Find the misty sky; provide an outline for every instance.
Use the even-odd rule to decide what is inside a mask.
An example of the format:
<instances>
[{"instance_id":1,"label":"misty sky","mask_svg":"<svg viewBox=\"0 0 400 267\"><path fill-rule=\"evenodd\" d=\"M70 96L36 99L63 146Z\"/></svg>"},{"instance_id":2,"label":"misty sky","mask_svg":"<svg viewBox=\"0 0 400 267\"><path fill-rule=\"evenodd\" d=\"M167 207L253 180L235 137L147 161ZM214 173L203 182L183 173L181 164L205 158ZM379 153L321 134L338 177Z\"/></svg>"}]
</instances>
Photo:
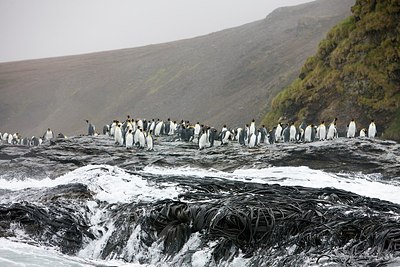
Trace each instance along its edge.
<instances>
[{"instance_id":1,"label":"misty sky","mask_svg":"<svg viewBox=\"0 0 400 267\"><path fill-rule=\"evenodd\" d=\"M257 20L262 19L273 10L278 7L310 2L310 0L0 0L0 62L67 55L134 47L182 39L197 36L240 25Z\"/></svg>"}]
</instances>

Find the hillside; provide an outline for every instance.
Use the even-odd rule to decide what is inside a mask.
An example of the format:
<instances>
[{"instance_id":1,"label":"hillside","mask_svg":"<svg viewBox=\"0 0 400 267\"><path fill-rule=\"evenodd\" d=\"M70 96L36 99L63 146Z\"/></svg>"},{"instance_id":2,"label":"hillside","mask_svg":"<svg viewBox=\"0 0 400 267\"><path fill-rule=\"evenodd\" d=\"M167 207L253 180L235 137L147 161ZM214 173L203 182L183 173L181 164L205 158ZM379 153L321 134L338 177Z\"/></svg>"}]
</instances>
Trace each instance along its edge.
<instances>
[{"instance_id":1,"label":"hillside","mask_svg":"<svg viewBox=\"0 0 400 267\"><path fill-rule=\"evenodd\" d=\"M357 0L352 9L352 15L341 22L330 30L325 39L320 42L317 53L313 56L307 59L301 69L299 77L273 100L272 110L264 117L264 122L272 126L280 119L318 123L323 120L328 121L338 118L338 126L343 131L351 118L355 118L359 125L359 129L367 127L371 119L375 119L379 132L386 138L400 140L400 5L400 1L368 0Z\"/></svg>"},{"instance_id":2,"label":"hillside","mask_svg":"<svg viewBox=\"0 0 400 267\"><path fill-rule=\"evenodd\" d=\"M262 20L242 26L191 39L144 47L65 57L6 63L0 64L0 131L14 132L19 131L24 135L40 135L50 126L56 133L61 132L68 135L84 133L86 126L84 120L89 118L99 129L114 118L125 118L127 114L142 118L181 119L201 121L217 126L227 123L232 126L242 125L253 118L260 119L268 109L270 100L284 87L288 85L298 74L298 70L306 58L315 53L318 43L331 27L350 14L350 6L355 2L344 0L322 0L293 7L279 8Z\"/></svg>"}]
</instances>

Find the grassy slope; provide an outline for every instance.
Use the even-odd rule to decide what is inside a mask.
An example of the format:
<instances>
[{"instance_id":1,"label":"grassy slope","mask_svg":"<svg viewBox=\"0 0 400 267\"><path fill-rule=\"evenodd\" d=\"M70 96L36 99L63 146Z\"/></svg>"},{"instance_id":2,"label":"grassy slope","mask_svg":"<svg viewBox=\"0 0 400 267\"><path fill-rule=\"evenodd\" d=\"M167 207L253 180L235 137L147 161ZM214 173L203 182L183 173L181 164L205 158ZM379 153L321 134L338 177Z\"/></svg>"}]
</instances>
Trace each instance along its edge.
<instances>
[{"instance_id":1,"label":"grassy slope","mask_svg":"<svg viewBox=\"0 0 400 267\"><path fill-rule=\"evenodd\" d=\"M320 43L317 54L307 59L302 68L298 79L272 100L272 110L264 117L264 122L269 125L273 125L280 119L312 122L316 123L323 120L329 121L339 117L339 126L343 129L351 118L355 118L361 127L367 127L370 119L375 119L385 138L400 140L400 1L368 0L357 0L352 9L353 14L334 27Z\"/></svg>"}]
</instances>

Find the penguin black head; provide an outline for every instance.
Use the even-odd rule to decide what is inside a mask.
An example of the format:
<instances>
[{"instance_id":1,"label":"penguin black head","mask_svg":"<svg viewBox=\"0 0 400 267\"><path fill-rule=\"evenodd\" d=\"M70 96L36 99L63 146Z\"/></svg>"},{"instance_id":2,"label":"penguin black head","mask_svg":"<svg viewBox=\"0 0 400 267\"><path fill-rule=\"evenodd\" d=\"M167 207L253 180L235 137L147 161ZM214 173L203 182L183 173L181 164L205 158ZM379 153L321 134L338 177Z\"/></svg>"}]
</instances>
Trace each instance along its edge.
<instances>
[{"instance_id":1,"label":"penguin black head","mask_svg":"<svg viewBox=\"0 0 400 267\"><path fill-rule=\"evenodd\" d=\"M255 119L252 119L252 122L255 122Z\"/></svg>"},{"instance_id":2,"label":"penguin black head","mask_svg":"<svg viewBox=\"0 0 400 267\"><path fill-rule=\"evenodd\" d=\"M84 120L88 123L89 123L89 120Z\"/></svg>"}]
</instances>

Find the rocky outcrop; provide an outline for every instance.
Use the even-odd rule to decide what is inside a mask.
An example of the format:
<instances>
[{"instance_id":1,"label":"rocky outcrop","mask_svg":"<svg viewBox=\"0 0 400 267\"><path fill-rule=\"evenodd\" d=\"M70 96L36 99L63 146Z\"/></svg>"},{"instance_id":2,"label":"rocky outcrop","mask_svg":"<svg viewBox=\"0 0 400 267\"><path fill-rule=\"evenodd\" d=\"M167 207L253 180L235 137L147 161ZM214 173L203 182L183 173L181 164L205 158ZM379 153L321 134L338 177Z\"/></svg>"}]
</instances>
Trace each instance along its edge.
<instances>
[{"instance_id":1,"label":"rocky outcrop","mask_svg":"<svg viewBox=\"0 0 400 267\"><path fill-rule=\"evenodd\" d=\"M307 59L301 69L299 77L273 100L271 110L264 119L264 122L270 125L276 124L278 120L292 120L300 123L304 121L317 124L323 121L331 121L335 118L339 119L338 126L343 128L353 117L361 125L367 127L371 119L375 120L379 128L380 135L392 139L400 140L400 89L399 85L400 81L400 5L398 1L370 0L358 0L352 8L352 15L335 26L320 43L317 54Z\"/></svg>"}]
</instances>

